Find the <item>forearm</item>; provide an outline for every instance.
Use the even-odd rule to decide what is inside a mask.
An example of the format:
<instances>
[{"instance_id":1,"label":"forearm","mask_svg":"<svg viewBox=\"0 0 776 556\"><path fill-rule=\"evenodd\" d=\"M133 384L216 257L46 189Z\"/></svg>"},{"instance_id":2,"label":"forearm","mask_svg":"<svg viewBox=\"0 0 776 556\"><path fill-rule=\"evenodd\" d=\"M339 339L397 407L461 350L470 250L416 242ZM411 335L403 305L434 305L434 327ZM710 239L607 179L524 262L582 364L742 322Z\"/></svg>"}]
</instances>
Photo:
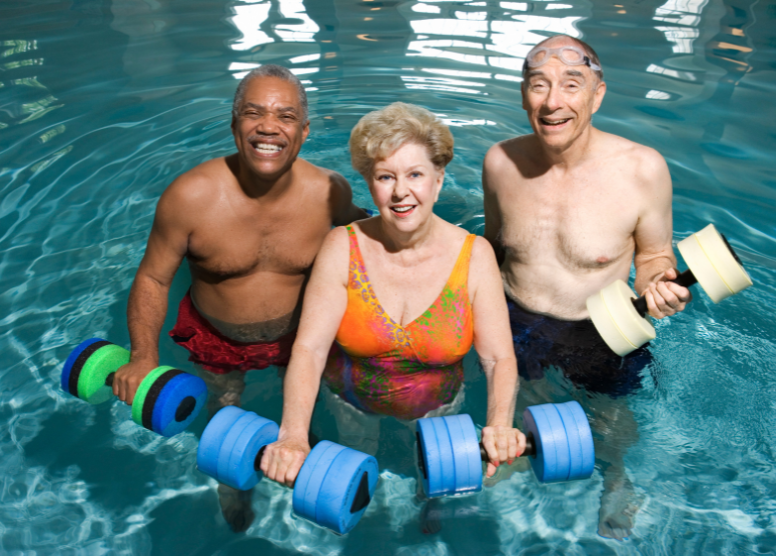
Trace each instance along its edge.
<instances>
[{"instance_id":1,"label":"forearm","mask_svg":"<svg viewBox=\"0 0 776 556\"><path fill-rule=\"evenodd\" d=\"M136 276L131 289L128 303L127 314L128 326L131 344L131 361L147 361L158 364L158 346L159 336L165 320L168 302L169 285L163 284L139 272Z\"/></svg>"},{"instance_id":2,"label":"forearm","mask_svg":"<svg viewBox=\"0 0 776 556\"><path fill-rule=\"evenodd\" d=\"M487 426L502 426L511 427L514 419L515 402L519 386L516 358L506 358L495 361L481 359L481 363L487 379L488 401Z\"/></svg>"},{"instance_id":3,"label":"forearm","mask_svg":"<svg viewBox=\"0 0 776 556\"><path fill-rule=\"evenodd\" d=\"M634 289L640 294L645 290L648 285L653 282L668 269L676 267L676 259L672 252L662 254L648 258L649 259L636 257L635 261L636 275L634 283Z\"/></svg>"},{"instance_id":4,"label":"forearm","mask_svg":"<svg viewBox=\"0 0 776 556\"><path fill-rule=\"evenodd\" d=\"M284 392L283 415L280 430L280 438L298 438L306 441L326 359L326 354L318 353L302 345L294 346L284 382Z\"/></svg>"}]
</instances>

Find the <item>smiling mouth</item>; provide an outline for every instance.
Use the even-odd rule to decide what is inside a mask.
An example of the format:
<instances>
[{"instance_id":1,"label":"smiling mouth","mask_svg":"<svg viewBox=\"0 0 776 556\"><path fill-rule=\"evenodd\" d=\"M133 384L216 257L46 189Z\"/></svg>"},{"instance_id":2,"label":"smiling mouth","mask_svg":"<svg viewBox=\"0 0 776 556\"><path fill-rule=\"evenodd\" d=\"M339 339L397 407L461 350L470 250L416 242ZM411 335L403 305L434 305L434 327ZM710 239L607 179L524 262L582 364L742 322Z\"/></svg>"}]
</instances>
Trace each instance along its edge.
<instances>
[{"instance_id":1,"label":"smiling mouth","mask_svg":"<svg viewBox=\"0 0 776 556\"><path fill-rule=\"evenodd\" d=\"M551 126L559 126L566 123L566 122L570 121L570 118L566 119L558 120L549 120L545 118L540 118L540 120L544 125Z\"/></svg>"},{"instance_id":2,"label":"smiling mouth","mask_svg":"<svg viewBox=\"0 0 776 556\"><path fill-rule=\"evenodd\" d=\"M401 215L406 214L411 211L415 208L415 205L400 205L402 206L398 206L390 207L390 210L396 213Z\"/></svg>"},{"instance_id":3,"label":"smiling mouth","mask_svg":"<svg viewBox=\"0 0 776 556\"><path fill-rule=\"evenodd\" d=\"M281 152L284 148L283 146L275 144L265 143L259 143L253 145L255 151L260 154L265 155L269 155Z\"/></svg>"}]
</instances>

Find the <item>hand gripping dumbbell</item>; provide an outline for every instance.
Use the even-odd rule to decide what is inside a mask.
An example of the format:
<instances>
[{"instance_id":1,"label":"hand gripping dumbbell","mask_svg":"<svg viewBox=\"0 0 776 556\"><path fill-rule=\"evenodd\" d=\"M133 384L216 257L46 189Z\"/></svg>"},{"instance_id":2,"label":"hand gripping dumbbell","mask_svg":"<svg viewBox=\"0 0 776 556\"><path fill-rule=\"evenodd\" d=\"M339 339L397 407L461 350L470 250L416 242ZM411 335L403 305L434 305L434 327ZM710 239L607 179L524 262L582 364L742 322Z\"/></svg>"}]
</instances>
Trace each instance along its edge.
<instances>
[{"instance_id":1,"label":"hand gripping dumbbell","mask_svg":"<svg viewBox=\"0 0 776 556\"><path fill-rule=\"evenodd\" d=\"M377 462L373 456L324 440L317 443L309 453L297 476L293 491L293 510L298 515L341 534L349 532L360 520L375 491L379 473ZM199 470L221 482L239 490L251 490L261 479L260 463L266 446L277 440L279 428L273 421L233 406L225 406L213 417L202 434L197 453L197 465Z\"/></svg>"},{"instance_id":2,"label":"hand gripping dumbbell","mask_svg":"<svg viewBox=\"0 0 776 556\"><path fill-rule=\"evenodd\" d=\"M545 404L528 407L523 414L526 439L526 450L521 456L527 456L539 482L554 482L589 478L593 472L595 456L592 435L587 418L579 403L571 401L560 404ZM469 415L460 414L452 416L418 419L417 426L418 464L421 472L424 491L429 498L478 491L482 489L482 462L490 459L478 439L474 423Z\"/></svg>"},{"instance_id":3,"label":"hand gripping dumbbell","mask_svg":"<svg viewBox=\"0 0 776 556\"><path fill-rule=\"evenodd\" d=\"M160 366L150 372L139 385L132 404L132 419L136 423L163 436L172 436L184 430L196 417L204 405L207 397L207 388L203 379L168 366ZM115 372L130 361L130 351L100 338L92 338L78 345L70 354L65 363L61 377L61 385L63 390L92 404L102 403L112 397L112 388Z\"/></svg>"},{"instance_id":4,"label":"hand gripping dumbbell","mask_svg":"<svg viewBox=\"0 0 776 556\"><path fill-rule=\"evenodd\" d=\"M677 246L689 268L672 281L686 288L698 282L715 303L750 287L753 283L737 255L724 237L711 225L679 242ZM615 353L623 357L656 337L654 326L646 317L648 313L646 298L637 296L622 280L618 280L587 299L586 305L591 318L600 336Z\"/></svg>"}]
</instances>

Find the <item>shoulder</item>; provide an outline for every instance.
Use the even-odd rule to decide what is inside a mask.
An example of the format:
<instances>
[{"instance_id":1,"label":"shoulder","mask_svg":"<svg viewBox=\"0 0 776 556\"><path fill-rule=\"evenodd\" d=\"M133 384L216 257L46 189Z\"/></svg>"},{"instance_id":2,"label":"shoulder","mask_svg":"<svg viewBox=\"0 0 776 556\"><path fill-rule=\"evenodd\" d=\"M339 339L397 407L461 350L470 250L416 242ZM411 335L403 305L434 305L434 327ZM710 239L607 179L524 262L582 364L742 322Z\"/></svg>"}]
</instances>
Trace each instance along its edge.
<instances>
[{"instance_id":1,"label":"shoulder","mask_svg":"<svg viewBox=\"0 0 776 556\"><path fill-rule=\"evenodd\" d=\"M230 179L231 175L224 158L218 158L201 164L182 174L169 185L162 194L157 205L157 212L176 214L180 216L184 214L195 214L199 211L213 206L223 192L225 182Z\"/></svg>"},{"instance_id":2,"label":"shoulder","mask_svg":"<svg viewBox=\"0 0 776 556\"><path fill-rule=\"evenodd\" d=\"M492 264L495 268L497 266L495 253L490 243L483 236L475 236L475 238L472 246L471 261L472 266L479 268L490 266Z\"/></svg>"},{"instance_id":3,"label":"shoulder","mask_svg":"<svg viewBox=\"0 0 776 556\"><path fill-rule=\"evenodd\" d=\"M350 186L347 180L340 174L335 171L315 165L299 157L295 163L295 171L308 182L313 182L317 185L325 185L330 186L331 190L341 192L346 191L350 192Z\"/></svg>"},{"instance_id":4,"label":"shoulder","mask_svg":"<svg viewBox=\"0 0 776 556\"><path fill-rule=\"evenodd\" d=\"M319 268L326 268L325 272L334 273L340 275L347 270L350 255L349 242L349 234L344 226L338 226L329 231L326 236L316 257L315 266Z\"/></svg>"},{"instance_id":5,"label":"shoulder","mask_svg":"<svg viewBox=\"0 0 776 556\"><path fill-rule=\"evenodd\" d=\"M647 185L654 186L655 182L670 178L667 164L663 156L655 149L616 135L601 132L601 140L600 148L602 153L609 153L614 156L623 170L632 175L637 183Z\"/></svg>"},{"instance_id":6,"label":"shoulder","mask_svg":"<svg viewBox=\"0 0 776 556\"><path fill-rule=\"evenodd\" d=\"M520 173L520 166L535 157L533 153L536 147L535 137L531 134L512 138L498 143L492 146L485 155L483 166L484 173L489 175L489 179L484 180L486 185L491 187L498 184L492 180L493 176L508 174Z\"/></svg>"}]
</instances>

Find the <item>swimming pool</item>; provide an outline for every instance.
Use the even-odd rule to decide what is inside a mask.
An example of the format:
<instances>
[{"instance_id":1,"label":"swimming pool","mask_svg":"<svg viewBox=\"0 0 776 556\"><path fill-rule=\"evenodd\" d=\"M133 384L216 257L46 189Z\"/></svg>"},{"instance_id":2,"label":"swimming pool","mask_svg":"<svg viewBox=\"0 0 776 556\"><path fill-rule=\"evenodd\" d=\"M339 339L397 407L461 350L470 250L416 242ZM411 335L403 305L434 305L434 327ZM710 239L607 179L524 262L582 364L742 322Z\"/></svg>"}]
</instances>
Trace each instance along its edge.
<instances>
[{"instance_id":1,"label":"swimming pool","mask_svg":"<svg viewBox=\"0 0 776 556\"><path fill-rule=\"evenodd\" d=\"M0 6L0 138L0 361L0 552L11 554L419 554L776 554L776 432L776 323L776 181L773 162L776 79L776 3L757 0L577 1L573 2L284 0L65 0L4 3ZM489 145L529 130L518 92L522 57L542 37L561 31L592 42L603 63L609 90L595 125L657 149L667 158L674 182L674 240L679 240L713 221L730 239L757 285L717 306L697 290L690 310L657 325L654 376L628 401L639 425L639 437L625 459L631 479L645 499L631 540L621 543L596 536L601 472L586 482L540 486L529 473L519 473L478 495L446 500L437 508L443 531L430 537L419 532L411 438L401 425L385 424L378 454L382 472L377 495L358 527L342 538L291 515L291 492L264 480L254 498L255 522L246 535L231 534L221 517L213 482L195 469L195 446L206 421L200 416L191 431L165 440L131 423L129 408L117 402L91 407L59 391L59 372L72 346L95 334L128 346L125 309L129 288L142 254L158 196L174 177L204 160L233 151L228 114L237 77L257 64L275 62L293 68L309 89L312 125L302 157L340 172L351 181L358 205L371 206L368 190L349 165L347 136L360 115L398 99L424 105L452 124L457 146L437 209L440 216L482 234L480 166ZM279 378L271 372L250 374L243 406L273 419L280 419ZM469 355L466 412L484 421L484 380ZM161 360L187 369L186 354L163 337ZM561 401L572 394L557 376L541 387ZM183 268L170 293L175 303L185 291L189 278ZM332 417L321 413L321 429L337 440Z\"/></svg>"}]
</instances>

